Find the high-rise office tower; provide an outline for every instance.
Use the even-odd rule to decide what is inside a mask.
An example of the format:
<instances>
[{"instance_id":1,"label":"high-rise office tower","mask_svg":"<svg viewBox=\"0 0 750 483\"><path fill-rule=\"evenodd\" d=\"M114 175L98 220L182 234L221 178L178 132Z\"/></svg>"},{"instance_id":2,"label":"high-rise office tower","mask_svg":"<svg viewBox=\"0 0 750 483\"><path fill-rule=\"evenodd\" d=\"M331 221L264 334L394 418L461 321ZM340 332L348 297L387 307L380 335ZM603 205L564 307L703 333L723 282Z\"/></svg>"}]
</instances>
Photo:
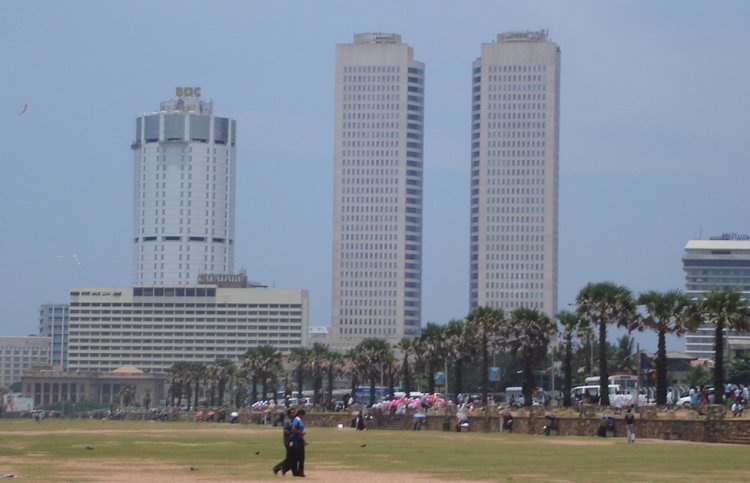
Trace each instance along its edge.
<instances>
[{"instance_id":1,"label":"high-rise office tower","mask_svg":"<svg viewBox=\"0 0 750 483\"><path fill-rule=\"evenodd\" d=\"M51 345L49 353L50 357L49 361L50 365L60 367L67 371L68 335L69 322L68 324L69 306L61 304L45 304L40 307L39 336L49 337L51 341Z\"/></svg>"},{"instance_id":2,"label":"high-rise office tower","mask_svg":"<svg viewBox=\"0 0 750 483\"><path fill-rule=\"evenodd\" d=\"M363 33L354 35L354 44L337 44L336 55L333 255L331 342L338 347L352 346L368 336L395 341L419 334L421 325L422 227L424 64L414 60L412 48L401 42L400 35L388 33Z\"/></svg>"},{"instance_id":3,"label":"high-rise office tower","mask_svg":"<svg viewBox=\"0 0 750 483\"><path fill-rule=\"evenodd\" d=\"M498 34L496 42L482 44L481 55L473 64L472 101L470 263L470 307L489 306L510 311L522 307L537 309L552 317L556 316L558 267L558 163L560 67L560 48L548 39L546 31L534 32L512 32Z\"/></svg>"},{"instance_id":4,"label":"high-rise office tower","mask_svg":"<svg viewBox=\"0 0 750 483\"><path fill-rule=\"evenodd\" d=\"M162 102L159 112L144 114L137 118L135 141L132 146L134 154L134 250L133 270L135 285L178 285L195 284L199 274L232 274L234 264L235 202L236 125L234 120L213 116L212 103L200 100L200 88L177 88L177 99Z\"/></svg>"}]
</instances>

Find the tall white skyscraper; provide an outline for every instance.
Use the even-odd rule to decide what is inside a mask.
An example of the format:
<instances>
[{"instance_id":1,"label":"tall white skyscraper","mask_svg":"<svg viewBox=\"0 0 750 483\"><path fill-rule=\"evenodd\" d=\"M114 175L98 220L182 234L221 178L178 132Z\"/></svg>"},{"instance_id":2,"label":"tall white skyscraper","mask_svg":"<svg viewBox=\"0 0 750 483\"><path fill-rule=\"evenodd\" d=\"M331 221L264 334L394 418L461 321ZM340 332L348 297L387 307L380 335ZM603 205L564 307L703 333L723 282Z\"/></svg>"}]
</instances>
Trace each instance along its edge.
<instances>
[{"instance_id":1,"label":"tall white skyscraper","mask_svg":"<svg viewBox=\"0 0 750 483\"><path fill-rule=\"evenodd\" d=\"M424 114L424 64L414 60L412 48L402 43L400 35L389 33L362 33L354 36L354 44L337 44L336 57L333 256L331 342L338 347L352 346L368 336L397 341L404 336L415 336L420 333L421 321L423 138Z\"/></svg>"},{"instance_id":2,"label":"tall white skyscraper","mask_svg":"<svg viewBox=\"0 0 750 483\"><path fill-rule=\"evenodd\" d=\"M470 273L470 307L489 306L510 311L522 307L538 309L551 317L556 316L558 269L558 170L560 65L560 48L550 41L546 31L535 32L512 32L498 34L496 42L482 44L481 55L473 64L472 105Z\"/></svg>"},{"instance_id":3,"label":"tall white skyscraper","mask_svg":"<svg viewBox=\"0 0 750 483\"><path fill-rule=\"evenodd\" d=\"M200 100L200 88L177 88L177 99L162 102L159 112L144 114L137 118L135 142L131 145L134 153L134 257L133 263L134 285L184 285L197 283L198 275L204 273L227 274L233 272L234 258L236 125L234 120L213 116L212 103Z\"/></svg>"}]
</instances>

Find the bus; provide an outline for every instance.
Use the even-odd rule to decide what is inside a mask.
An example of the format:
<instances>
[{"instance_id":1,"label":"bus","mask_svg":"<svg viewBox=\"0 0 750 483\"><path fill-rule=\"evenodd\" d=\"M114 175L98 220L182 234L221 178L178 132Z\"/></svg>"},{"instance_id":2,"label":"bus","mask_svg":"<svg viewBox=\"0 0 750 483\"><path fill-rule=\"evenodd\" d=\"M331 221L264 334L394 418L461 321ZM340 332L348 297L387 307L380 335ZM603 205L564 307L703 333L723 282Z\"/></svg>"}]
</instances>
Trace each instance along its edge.
<instances>
[{"instance_id":1,"label":"bus","mask_svg":"<svg viewBox=\"0 0 750 483\"><path fill-rule=\"evenodd\" d=\"M638 394L638 383L637 376L629 374L615 374L608 377L608 385L614 385L618 387L618 391L622 394L628 394L634 398L636 398ZM599 376L585 377L585 385L598 385L600 380Z\"/></svg>"}]
</instances>

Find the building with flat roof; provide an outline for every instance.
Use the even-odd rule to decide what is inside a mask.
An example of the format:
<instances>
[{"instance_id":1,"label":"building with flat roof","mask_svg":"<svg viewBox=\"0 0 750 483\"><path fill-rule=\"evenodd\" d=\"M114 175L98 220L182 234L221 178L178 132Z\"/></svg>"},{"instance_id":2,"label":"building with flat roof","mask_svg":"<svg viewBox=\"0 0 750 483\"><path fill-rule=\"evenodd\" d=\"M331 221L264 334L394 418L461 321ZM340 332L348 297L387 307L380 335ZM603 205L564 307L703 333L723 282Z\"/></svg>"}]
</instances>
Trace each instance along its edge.
<instances>
[{"instance_id":1,"label":"building with flat roof","mask_svg":"<svg viewBox=\"0 0 750 483\"><path fill-rule=\"evenodd\" d=\"M12 384L21 381L23 372L39 365L49 365L51 337L33 336L4 336L0 338L0 388L6 388Z\"/></svg>"},{"instance_id":2,"label":"building with flat roof","mask_svg":"<svg viewBox=\"0 0 750 483\"><path fill-rule=\"evenodd\" d=\"M123 366L109 372L68 372L48 366L25 372L22 379L22 396L32 398L35 406L55 404L62 401L81 402L86 401L101 405L114 404L121 405L121 390L126 386L130 386L134 389L133 402L144 407L156 406L164 403L166 397L167 375L163 373L145 373L134 366Z\"/></svg>"},{"instance_id":3,"label":"building with flat roof","mask_svg":"<svg viewBox=\"0 0 750 483\"><path fill-rule=\"evenodd\" d=\"M331 344L341 348L354 346L364 338L375 337L395 342L406 336L418 336L421 329L424 93L425 79L424 64L414 60L412 48L401 42L401 36L393 33L361 33L355 35L353 43L336 45L334 155L334 196L332 277Z\"/></svg>"},{"instance_id":4,"label":"building with flat roof","mask_svg":"<svg viewBox=\"0 0 750 483\"><path fill-rule=\"evenodd\" d=\"M236 122L231 119L213 116L213 102L200 100L200 88L177 88L177 99L162 102L158 112L143 114L136 119L135 140L132 145L134 169L134 193L133 208L134 238L133 285L196 285L198 275L205 273L232 274L234 267L236 130Z\"/></svg>"},{"instance_id":5,"label":"building with flat roof","mask_svg":"<svg viewBox=\"0 0 750 483\"><path fill-rule=\"evenodd\" d=\"M123 365L132 365L147 372L166 371L176 362L183 361L209 364L220 358L238 360L251 346L270 345L285 353L292 348L307 345L309 330L309 304L307 290L260 287L224 287L217 285L192 285L119 288L73 288L70 293L68 367L69 371L111 371Z\"/></svg>"},{"instance_id":6,"label":"building with flat roof","mask_svg":"<svg viewBox=\"0 0 750 483\"><path fill-rule=\"evenodd\" d=\"M686 278L686 294L696 301L702 299L705 294L712 290L735 289L746 302L750 298L750 239L746 236L731 234L726 234L707 240L688 240L682 260ZM686 334L686 353L701 359L714 360L714 338L715 326L708 324L703 324L695 331ZM750 353L750 332L726 331L725 346L727 350L725 360L730 363L739 353L746 352Z\"/></svg>"},{"instance_id":7,"label":"building with flat roof","mask_svg":"<svg viewBox=\"0 0 750 483\"><path fill-rule=\"evenodd\" d=\"M68 305L56 304L45 304L40 307L39 324L39 335L51 338L51 343L49 363L53 366L60 367L65 370L67 366L68 320Z\"/></svg>"},{"instance_id":8,"label":"building with flat roof","mask_svg":"<svg viewBox=\"0 0 750 483\"><path fill-rule=\"evenodd\" d=\"M498 34L496 42L482 44L480 57L473 62L472 77L470 225L470 309L486 305L510 311L522 307L536 309L554 318L557 311L558 271L559 129L560 103L560 48L549 39L546 31L533 32L509 32Z\"/></svg>"}]
</instances>

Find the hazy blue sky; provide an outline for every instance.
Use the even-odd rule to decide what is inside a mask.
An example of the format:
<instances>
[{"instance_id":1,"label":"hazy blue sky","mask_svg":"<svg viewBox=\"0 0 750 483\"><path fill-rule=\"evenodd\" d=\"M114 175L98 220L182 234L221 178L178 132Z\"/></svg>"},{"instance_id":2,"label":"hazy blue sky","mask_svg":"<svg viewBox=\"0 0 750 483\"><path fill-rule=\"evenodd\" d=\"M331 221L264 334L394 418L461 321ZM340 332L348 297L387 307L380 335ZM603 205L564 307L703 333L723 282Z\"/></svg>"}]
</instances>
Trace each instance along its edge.
<instances>
[{"instance_id":1,"label":"hazy blue sky","mask_svg":"<svg viewBox=\"0 0 750 483\"><path fill-rule=\"evenodd\" d=\"M40 303L67 303L71 286L127 286L131 285L132 231L132 143L137 113L158 110L159 102L173 96L175 86L201 86L203 97L213 99L216 114L238 120L236 268L246 268L251 279L280 287L301 287L310 290L312 325L328 325L330 313L333 131L335 43L351 43L354 32L398 32L426 67L425 175L423 321L445 322L468 312L468 243L471 63L480 54L480 45L504 31L546 29L562 51L559 307L565 309L586 282L612 280L637 292L684 288L681 258L686 240L730 231L749 233L747 193L750 97L747 86L750 75L750 2L744 1L328 1L6 1L2 2L0 21L0 131L2 187L0 191L0 335L35 334ZM655 349L654 337L638 337L648 349Z\"/></svg>"}]
</instances>

